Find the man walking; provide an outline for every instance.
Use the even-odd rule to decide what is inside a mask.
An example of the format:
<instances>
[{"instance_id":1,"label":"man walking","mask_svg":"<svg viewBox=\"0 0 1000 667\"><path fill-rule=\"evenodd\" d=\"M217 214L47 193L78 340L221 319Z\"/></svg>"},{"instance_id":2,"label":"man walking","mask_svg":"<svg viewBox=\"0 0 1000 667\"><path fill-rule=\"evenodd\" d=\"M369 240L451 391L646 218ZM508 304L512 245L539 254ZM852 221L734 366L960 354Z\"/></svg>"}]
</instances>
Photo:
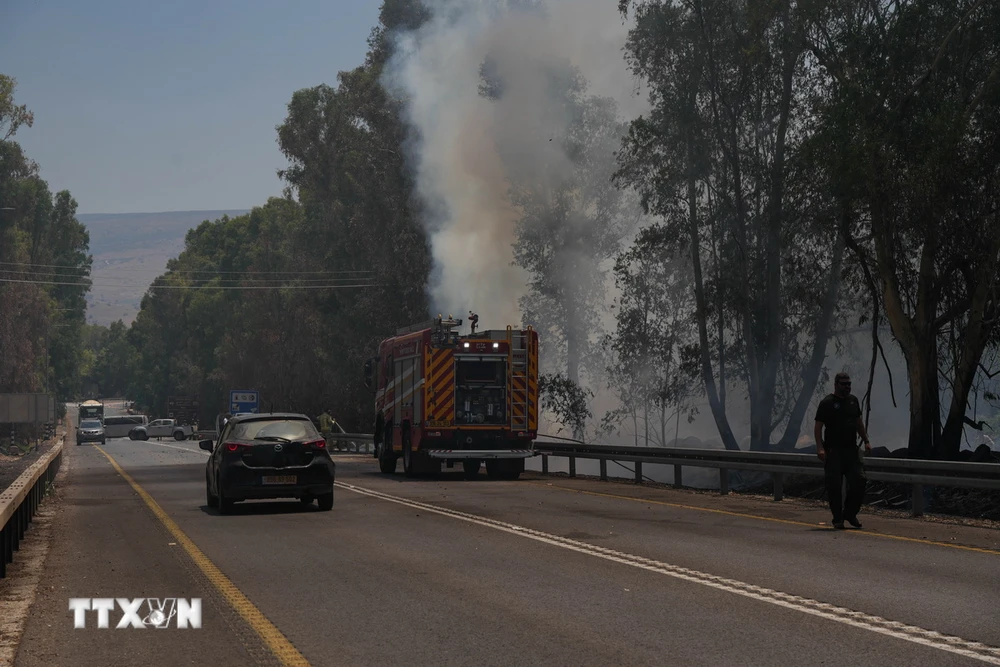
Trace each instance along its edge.
<instances>
[{"instance_id":1,"label":"man walking","mask_svg":"<svg viewBox=\"0 0 1000 667\"><path fill-rule=\"evenodd\" d=\"M816 413L814 433L817 447L817 455L824 463L826 486L835 529L844 529L845 518L853 527L861 529L862 525L857 516L864 499L866 480L862 459L857 440L860 433L867 454L871 452L871 446L863 419L859 401L851 392L851 378L846 372L836 374L834 393L827 396L820 402ZM842 496L842 480L846 477L847 483L846 501Z\"/></svg>"}]
</instances>

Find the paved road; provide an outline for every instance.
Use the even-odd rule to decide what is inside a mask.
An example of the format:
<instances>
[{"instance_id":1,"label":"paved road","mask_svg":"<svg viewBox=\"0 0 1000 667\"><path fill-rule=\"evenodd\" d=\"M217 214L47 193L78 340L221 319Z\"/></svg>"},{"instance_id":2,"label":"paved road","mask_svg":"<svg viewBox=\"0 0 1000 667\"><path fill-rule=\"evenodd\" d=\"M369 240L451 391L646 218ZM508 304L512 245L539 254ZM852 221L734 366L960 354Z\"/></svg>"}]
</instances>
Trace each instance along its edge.
<instances>
[{"instance_id":1,"label":"paved road","mask_svg":"<svg viewBox=\"0 0 1000 667\"><path fill-rule=\"evenodd\" d=\"M335 508L326 513L288 501L241 503L233 516L219 516L204 506L204 455L194 442L112 440L104 447L69 447L69 478L53 528L54 538L44 582L29 619L15 665L196 664L227 665L278 664L274 653L283 649L285 664L342 665L664 665L771 665L1000 664L998 611L1000 548L997 531L870 516L863 533L827 530L825 513L810 506L527 475L520 482L463 481L459 473L432 481L379 476L370 457L339 457ZM203 630L73 630L68 597L203 597ZM103 454L101 448L146 493L201 554L197 562ZM927 630L958 636L966 642L946 642Z\"/></svg>"}]
</instances>

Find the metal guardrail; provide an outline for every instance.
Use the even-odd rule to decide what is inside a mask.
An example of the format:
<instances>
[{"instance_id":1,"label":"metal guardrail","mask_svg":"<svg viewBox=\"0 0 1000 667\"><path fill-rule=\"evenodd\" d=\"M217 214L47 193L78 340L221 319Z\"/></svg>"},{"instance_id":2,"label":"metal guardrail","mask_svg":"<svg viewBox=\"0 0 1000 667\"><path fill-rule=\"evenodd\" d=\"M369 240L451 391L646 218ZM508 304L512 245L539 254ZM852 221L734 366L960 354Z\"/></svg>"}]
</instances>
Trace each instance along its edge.
<instances>
[{"instance_id":1,"label":"metal guardrail","mask_svg":"<svg viewBox=\"0 0 1000 667\"><path fill-rule=\"evenodd\" d=\"M374 453L374 438L373 434L344 433L332 433L325 436L329 447L331 442L336 444L334 446L337 451L354 451L360 453Z\"/></svg>"},{"instance_id":2,"label":"metal guardrail","mask_svg":"<svg viewBox=\"0 0 1000 667\"><path fill-rule=\"evenodd\" d=\"M715 468L719 470L720 494L729 494L729 471L738 470L771 473L774 501L782 501L784 480L789 474L820 477L824 476L824 464L813 454L694 449L617 446L587 444L567 439L551 440L538 438L535 442L535 450L542 458L542 474L548 474L548 457L569 458L569 477L576 477L576 459L598 460L600 464L600 479L608 480L607 462L634 462L634 477L637 484L643 481L642 463L674 466L674 487L683 488L683 467ZM903 459L865 456L865 472L869 480L910 484L912 488L912 514L919 517L925 512L923 486L937 486L995 490L1000 489L1000 464ZM337 442L336 449L342 451L373 452L373 435L360 433L328 434L327 442Z\"/></svg>"},{"instance_id":3,"label":"metal guardrail","mask_svg":"<svg viewBox=\"0 0 1000 667\"><path fill-rule=\"evenodd\" d=\"M62 441L58 442L38 460L33 463L5 490L0 495L0 578L4 578L6 574L7 564L13 562L13 556L18 550L25 533L44 497L48 492L61 464L65 435Z\"/></svg>"},{"instance_id":4,"label":"metal guardrail","mask_svg":"<svg viewBox=\"0 0 1000 667\"><path fill-rule=\"evenodd\" d=\"M824 473L823 464L814 454L805 454L674 448L625 447L542 441L536 441L535 447L542 457L542 473L548 473L548 456L568 457L570 478L576 476L576 459L597 459L600 463L600 478L607 481L607 461L626 461L634 463L635 482L642 483L642 463L674 465L674 487L682 487L682 470L685 466L715 468L719 470L720 494L729 494L729 470L768 472L772 474L774 500L779 501L783 498L783 483L786 475L802 475L822 477ZM869 480L903 483L912 485L912 514L917 517L924 513L923 486L960 487L978 489L1000 489L1000 464L901 459L866 456L864 461L866 475Z\"/></svg>"}]
</instances>

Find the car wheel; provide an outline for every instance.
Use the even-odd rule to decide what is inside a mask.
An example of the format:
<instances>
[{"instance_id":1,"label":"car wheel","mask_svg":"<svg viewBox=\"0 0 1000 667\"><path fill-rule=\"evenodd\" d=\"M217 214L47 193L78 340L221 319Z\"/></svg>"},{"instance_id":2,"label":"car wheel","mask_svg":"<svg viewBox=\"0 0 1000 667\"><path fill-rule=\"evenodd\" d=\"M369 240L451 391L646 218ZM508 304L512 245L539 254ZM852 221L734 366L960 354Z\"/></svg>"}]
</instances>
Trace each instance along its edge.
<instances>
[{"instance_id":1,"label":"car wheel","mask_svg":"<svg viewBox=\"0 0 1000 667\"><path fill-rule=\"evenodd\" d=\"M217 482L217 508L220 514L228 514L232 512L234 504L234 501L225 497L220 478Z\"/></svg>"},{"instance_id":2,"label":"car wheel","mask_svg":"<svg viewBox=\"0 0 1000 667\"><path fill-rule=\"evenodd\" d=\"M141 440L146 441L150 440L149 439L149 435L147 432L143 432L141 435Z\"/></svg>"},{"instance_id":3,"label":"car wheel","mask_svg":"<svg viewBox=\"0 0 1000 667\"><path fill-rule=\"evenodd\" d=\"M382 438L383 441L379 444L378 451L378 458L380 471L384 474L394 474L397 466L397 457L392 454L391 430L384 430Z\"/></svg>"},{"instance_id":4,"label":"car wheel","mask_svg":"<svg viewBox=\"0 0 1000 667\"><path fill-rule=\"evenodd\" d=\"M218 501L217 497L212 494L210 488L208 477L206 477L206 503L208 507L212 507L216 506Z\"/></svg>"},{"instance_id":5,"label":"car wheel","mask_svg":"<svg viewBox=\"0 0 1000 667\"><path fill-rule=\"evenodd\" d=\"M410 433L409 428L404 428L402 432L403 460L404 474L408 477L416 477L415 457L412 451Z\"/></svg>"},{"instance_id":6,"label":"car wheel","mask_svg":"<svg viewBox=\"0 0 1000 667\"><path fill-rule=\"evenodd\" d=\"M186 439L186 437L183 431L177 431L174 433L174 437L176 441L182 441Z\"/></svg>"},{"instance_id":7,"label":"car wheel","mask_svg":"<svg viewBox=\"0 0 1000 667\"><path fill-rule=\"evenodd\" d=\"M473 480L477 478L482 462L478 459L467 459L463 461L463 470L465 479L469 480Z\"/></svg>"},{"instance_id":8,"label":"car wheel","mask_svg":"<svg viewBox=\"0 0 1000 667\"><path fill-rule=\"evenodd\" d=\"M518 479L523 469L523 459L500 459L487 461L487 473L490 479L513 481Z\"/></svg>"},{"instance_id":9,"label":"car wheel","mask_svg":"<svg viewBox=\"0 0 1000 667\"><path fill-rule=\"evenodd\" d=\"M317 497L318 505L320 511L331 511L334 503L333 491L328 494L321 495Z\"/></svg>"}]
</instances>

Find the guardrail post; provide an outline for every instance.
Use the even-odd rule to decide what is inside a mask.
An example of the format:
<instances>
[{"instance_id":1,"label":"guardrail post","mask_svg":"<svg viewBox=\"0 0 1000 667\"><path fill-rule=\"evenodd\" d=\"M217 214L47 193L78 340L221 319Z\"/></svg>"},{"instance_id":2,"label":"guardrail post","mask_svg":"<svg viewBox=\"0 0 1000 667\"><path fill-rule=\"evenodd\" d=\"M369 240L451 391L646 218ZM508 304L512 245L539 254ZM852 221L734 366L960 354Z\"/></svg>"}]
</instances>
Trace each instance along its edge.
<instances>
[{"instance_id":1,"label":"guardrail post","mask_svg":"<svg viewBox=\"0 0 1000 667\"><path fill-rule=\"evenodd\" d=\"M781 501L783 498L783 473L773 473L773 497L774 501Z\"/></svg>"},{"instance_id":2,"label":"guardrail post","mask_svg":"<svg viewBox=\"0 0 1000 667\"><path fill-rule=\"evenodd\" d=\"M915 518L924 515L924 506L923 485L916 483L912 485L912 497L911 495L912 514Z\"/></svg>"},{"instance_id":3,"label":"guardrail post","mask_svg":"<svg viewBox=\"0 0 1000 667\"><path fill-rule=\"evenodd\" d=\"M548 474L549 470L548 459L548 455L542 454L542 474Z\"/></svg>"},{"instance_id":4,"label":"guardrail post","mask_svg":"<svg viewBox=\"0 0 1000 667\"><path fill-rule=\"evenodd\" d=\"M729 473L728 469L724 468L720 468L720 495L729 495Z\"/></svg>"},{"instance_id":5,"label":"guardrail post","mask_svg":"<svg viewBox=\"0 0 1000 667\"><path fill-rule=\"evenodd\" d=\"M682 478L682 466L679 464L674 464L674 481L673 486L680 489L683 485Z\"/></svg>"},{"instance_id":6,"label":"guardrail post","mask_svg":"<svg viewBox=\"0 0 1000 667\"><path fill-rule=\"evenodd\" d=\"M635 461L635 481L637 484L641 484L643 479L642 470L642 461Z\"/></svg>"},{"instance_id":7,"label":"guardrail post","mask_svg":"<svg viewBox=\"0 0 1000 667\"><path fill-rule=\"evenodd\" d=\"M8 523L8 527L0 527L0 578L6 577L6 566L8 562L9 542L10 529Z\"/></svg>"},{"instance_id":8,"label":"guardrail post","mask_svg":"<svg viewBox=\"0 0 1000 667\"><path fill-rule=\"evenodd\" d=\"M22 503L15 512L15 515L12 520L13 526L12 536L13 540L13 551L19 551L19 542L24 536L24 527L23 522L24 510L24 506Z\"/></svg>"},{"instance_id":9,"label":"guardrail post","mask_svg":"<svg viewBox=\"0 0 1000 667\"><path fill-rule=\"evenodd\" d=\"M569 477L574 478L576 475L576 456L569 456Z\"/></svg>"},{"instance_id":10,"label":"guardrail post","mask_svg":"<svg viewBox=\"0 0 1000 667\"><path fill-rule=\"evenodd\" d=\"M599 463L600 465L600 477L601 481L608 481L607 470L607 459L600 459Z\"/></svg>"}]
</instances>

